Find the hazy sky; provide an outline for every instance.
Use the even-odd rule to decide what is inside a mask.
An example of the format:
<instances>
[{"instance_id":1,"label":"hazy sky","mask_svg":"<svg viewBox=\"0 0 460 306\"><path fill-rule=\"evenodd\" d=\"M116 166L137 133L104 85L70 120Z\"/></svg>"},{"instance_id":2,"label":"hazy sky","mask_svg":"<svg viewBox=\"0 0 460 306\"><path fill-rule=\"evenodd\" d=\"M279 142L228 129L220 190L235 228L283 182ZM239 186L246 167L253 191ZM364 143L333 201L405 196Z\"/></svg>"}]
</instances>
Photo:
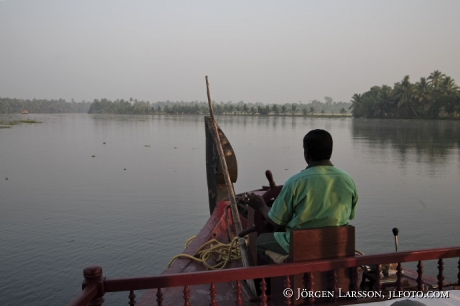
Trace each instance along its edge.
<instances>
[{"instance_id":1,"label":"hazy sky","mask_svg":"<svg viewBox=\"0 0 460 306\"><path fill-rule=\"evenodd\" d=\"M206 101L205 74L210 78L212 98L217 101L280 103L305 102L316 99L324 102L324 96L330 96L336 101L350 101L353 94L367 91L371 86L385 84L391 86L408 74L414 82L438 69L460 83L460 1L419 0L415 1L344 1L291 1L251 0L213 1L189 0L185 1L119 0L0 0L0 97L80 100L131 98L148 101Z\"/></svg>"}]
</instances>

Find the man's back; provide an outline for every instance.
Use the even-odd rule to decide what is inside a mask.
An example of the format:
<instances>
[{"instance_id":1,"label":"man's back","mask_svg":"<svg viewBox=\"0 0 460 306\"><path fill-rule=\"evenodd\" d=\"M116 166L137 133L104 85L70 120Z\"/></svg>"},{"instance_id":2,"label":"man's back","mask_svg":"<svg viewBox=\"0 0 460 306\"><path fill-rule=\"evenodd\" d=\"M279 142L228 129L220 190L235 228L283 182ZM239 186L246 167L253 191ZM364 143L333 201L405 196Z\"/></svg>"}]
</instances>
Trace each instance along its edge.
<instances>
[{"instance_id":1,"label":"man's back","mask_svg":"<svg viewBox=\"0 0 460 306\"><path fill-rule=\"evenodd\" d=\"M289 253L290 232L294 229L301 229L345 225L355 217L355 211L358 198L356 187L354 181L345 171L335 168L330 160L333 148L333 140L331 135L325 130L316 129L309 132L303 137L304 158L308 165L306 169L300 173L295 175L288 180L271 208L267 206L262 197L253 194L244 202L260 212L269 223L275 226L282 226L286 227L286 232L263 233L258 236L256 244L258 253L266 262L270 261L265 251L272 251L284 255Z\"/></svg>"},{"instance_id":2,"label":"man's back","mask_svg":"<svg viewBox=\"0 0 460 306\"><path fill-rule=\"evenodd\" d=\"M269 217L276 223L280 225L286 226L286 232L279 232L275 233L275 240L287 251L289 251L290 230L299 229L347 225L355 216L355 210L358 197L355 184L351 176L344 171L333 166L316 166L306 169L290 178L285 184L283 189L270 210Z\"/></svg>"}]
</instances>

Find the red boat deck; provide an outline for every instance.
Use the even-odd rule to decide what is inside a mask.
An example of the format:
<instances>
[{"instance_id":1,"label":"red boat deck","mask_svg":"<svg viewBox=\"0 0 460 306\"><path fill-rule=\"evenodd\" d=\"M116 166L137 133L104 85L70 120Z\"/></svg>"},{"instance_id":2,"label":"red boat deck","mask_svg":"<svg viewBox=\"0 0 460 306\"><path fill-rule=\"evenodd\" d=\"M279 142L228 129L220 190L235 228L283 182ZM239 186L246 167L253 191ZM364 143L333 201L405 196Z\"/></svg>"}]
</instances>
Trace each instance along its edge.
<instances>
[{"instance_id":1,"label":"red boat deck","mask_svg":"<svg viewBox=\"0 0 460 306\"><path fill-rule=\"evenodd\" d=\"M229 243L236 235L229 206L229 202L220 202L216 207L214 213L200 232L183 253L194 256L199 248L205 243L211 239L215 239L223 243ZM172 264L162 275L202 271L207 271L206 267L199 262L185 258L177 258ZM237 287L237 282L226 282L215 284L216 290L216 299L219 305L236 305L235 294ZM209 284L203 284L189 287L191 293L190 298L191 305L210 305L211 301ZM163 301L162 305L166 306L183 304L184 300L184 288L180 287L173 287L163 289ZM157 290L148 290L136 304L140 306L156 305L157 301ZM250 295L246 284L241 285L243 303L248 303ZM233 261L229 263L228 268L233 268L242 267L241 261ZM243 226L246 226L246 219L241 217Z\"/></svg>"}]
</instances>

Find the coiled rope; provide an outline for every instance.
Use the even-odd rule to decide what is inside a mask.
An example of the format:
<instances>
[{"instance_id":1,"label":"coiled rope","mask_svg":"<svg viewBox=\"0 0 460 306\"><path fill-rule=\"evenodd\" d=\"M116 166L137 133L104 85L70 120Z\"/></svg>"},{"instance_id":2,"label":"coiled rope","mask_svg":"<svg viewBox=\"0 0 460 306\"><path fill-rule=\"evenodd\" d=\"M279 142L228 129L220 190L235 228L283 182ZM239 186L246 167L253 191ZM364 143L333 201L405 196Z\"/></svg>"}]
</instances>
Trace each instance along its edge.
<instances>
[{"instance_id":1,"label":"coiled rope","mask_svg":"<svg viewBox=\"0 0 460 306\"><path fill-rule=\"evenodd\" d=\"M168 269L177 258L188 258L201 263L209 270L216 270L225 268L230 261L236 260L240 260L241 258L240 248L238 246L238 237L234 237L230 243L226 244L222 243L215 239L210 240L201 246L196 253L195 256L188 254L183 253L175 256L171 259L167 266ZM186 242L184 248L185 249L187 248L190 242L194 240L197 236L191 236ZM359 255L364 255L364 253L359 250L355 250L355 253ZM207 262L211 259L217 264L212 265Z\"/></svg>"},{"instance_id":2,"label":"coiled rope","mask_svg":"<svg viewBox=\"0 0 460 306\"><path fill-rule=\"evenodd\" d=\"M194 256L187 254L182 253L177 255L172 258L167 267L169 268L174 261L178 258L188 258L202 263L209 270L213 270L222 269L226 267L229 262L233 260L237 260L241 259L240 249L238 245L238 237L235 237L230 243L226 244L220 242L215 239L210 240L202 245L198 250ZM186 241L185 249L188 245L196 236L194 236ZM216 264L212 265L213 264L208 263L209 260L213 260Z\"/></svg>"}]
</instances>

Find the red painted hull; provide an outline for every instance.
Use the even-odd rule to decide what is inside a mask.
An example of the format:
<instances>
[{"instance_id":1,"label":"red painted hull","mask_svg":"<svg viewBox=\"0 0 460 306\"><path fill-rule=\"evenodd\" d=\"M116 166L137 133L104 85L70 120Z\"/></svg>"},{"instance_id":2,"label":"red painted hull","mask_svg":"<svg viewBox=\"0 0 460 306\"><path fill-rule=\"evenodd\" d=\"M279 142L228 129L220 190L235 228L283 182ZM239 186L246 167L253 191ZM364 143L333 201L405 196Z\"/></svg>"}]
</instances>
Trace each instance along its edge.
<instances>
[{"instance_id":1,"label":"red painted hull","mask_svg":"<svg viewBox=\"0 0 460 306\"><path fill-rule=\"evenodd\" d=\"M183 253L194 256L199 248L206 242L212 239L216 239L223 243L229 243L236 234L232 220L231 211L229 208L230 202L223 201L218 203L213 213L205 225L192 242L187 247ZM206 268L200 263L191 259L181 258L177 258L172 264L162 275L201 271L206 271ZM236 295L236 282L216 284L217 294L216 299L220 305L235 305ZM209 284L190 286L191 295L190 299L191 305L210 305ZM174 287L163 289L163 305L181 305L185 302L183 297L184 293L182 287ZM149 305L156 305L156 296L157 290L148 290L136 305L144 306ZM248 289L243 284L243 301L248 304L250 296ZM231 261L229 268L243 267L241 261ZM246 227L246 218L240 215L243 227Z\"/></svg>"}]
</instances>

